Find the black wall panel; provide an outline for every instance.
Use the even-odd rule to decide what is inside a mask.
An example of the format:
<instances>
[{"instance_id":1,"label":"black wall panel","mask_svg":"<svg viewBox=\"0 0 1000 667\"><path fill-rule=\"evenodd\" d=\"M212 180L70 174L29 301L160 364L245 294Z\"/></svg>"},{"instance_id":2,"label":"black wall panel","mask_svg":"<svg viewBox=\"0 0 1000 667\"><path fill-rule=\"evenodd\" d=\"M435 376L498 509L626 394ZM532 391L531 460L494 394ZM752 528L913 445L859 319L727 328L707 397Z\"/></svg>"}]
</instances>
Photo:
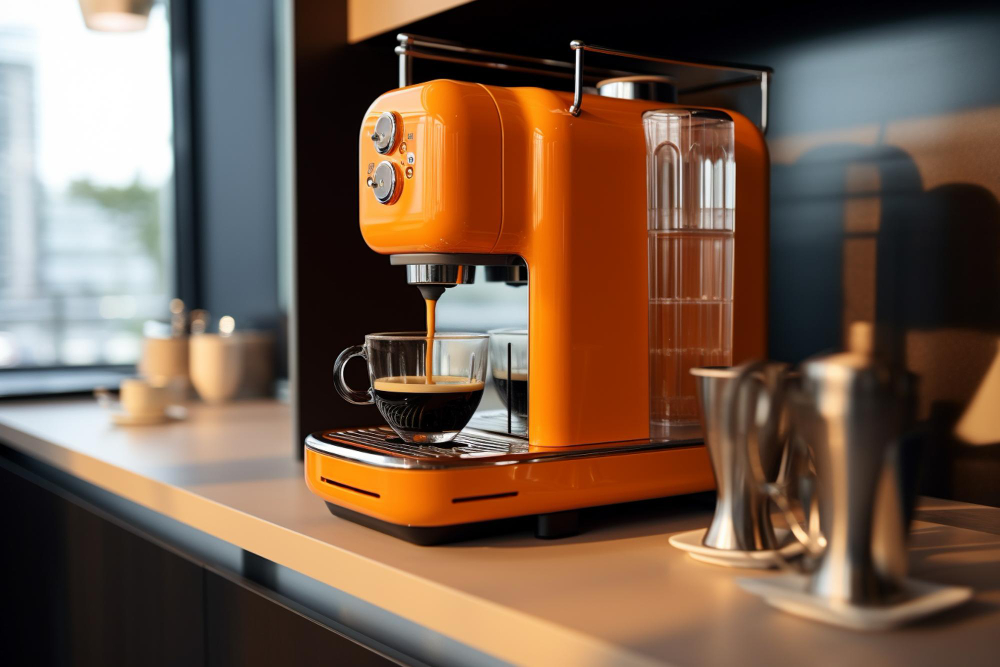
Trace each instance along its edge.
<instances>
[{"instance_id":1,"label":"black wall panel","mask_svg":"<svg viewBox=\"0 0 1000 667\"><path fill-rule=\"evenodd\" d=\"M216 0L192 3L197 74L194 111L197 123L199 254L202 283L200 307L207 308L215 318L227 314L234 316L238 326L275 328L279 321L278 291L275 42L274 3L270 0Z\"/></svg>"}]
</instances>

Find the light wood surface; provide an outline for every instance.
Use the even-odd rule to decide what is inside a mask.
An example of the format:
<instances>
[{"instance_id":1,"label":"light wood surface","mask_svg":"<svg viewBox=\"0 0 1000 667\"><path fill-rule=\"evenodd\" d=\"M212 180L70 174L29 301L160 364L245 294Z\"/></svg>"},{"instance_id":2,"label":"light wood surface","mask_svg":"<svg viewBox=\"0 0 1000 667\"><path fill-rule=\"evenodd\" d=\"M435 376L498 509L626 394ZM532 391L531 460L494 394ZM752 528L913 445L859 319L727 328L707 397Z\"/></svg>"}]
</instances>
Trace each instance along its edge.
<instances>
[{"instance_id":1,"label":"light wood surface","mask_svg":"<svg viewBox=\"0 0 1000 667\"><path fill-rule=\"evenodd\" d=\"M928 498L922 498L918 505L915 518L919 520L963 528L971 530L1000 535L1000 508L976 505L948 500Z\"/></svg>"},{"instance_id":2,"label":"light wood surface","mask_svg":"<svg viewBox=\"0 0 1000 667\"><path fill-rule=\"evenodd\" d=\"M302 465L289 456L290 420L288 408L273 402L244 402L222 407L192 406L188 421L153 427L116 428L92 400L70 400L0 403L0 439L12 447L114 493L306 575L500 659L518 664L681 664L811 664L943 664L960 657L962 664L996 664L1000 623L1000 537L991 533L921 521L915 522L911 553L911 575L931 581L974 586L977 596L969 605L918 625L884 634L861 634L820 625L773 610L732 583L748 573L693 562L666 542L669 535L708 524L710 510L683 499L662 503L635 516L607 515L593 530L574 538L544 542L524 533L441 547L417 547L331 516L321 502L304 488ZM926 502L924 519L944 520L957 506Z\"/></svg>"},{"instance_id":3,"label":"light wood surface","mask_svg":"<svg viewBox=\"0 0 1000 667\"><path fill-rule=\"evenodd\" d=\"M349 0L347 5L348 27L348 43L355 43L401 26L469 2L471 0Z\"/></svg>"}]
</instances>

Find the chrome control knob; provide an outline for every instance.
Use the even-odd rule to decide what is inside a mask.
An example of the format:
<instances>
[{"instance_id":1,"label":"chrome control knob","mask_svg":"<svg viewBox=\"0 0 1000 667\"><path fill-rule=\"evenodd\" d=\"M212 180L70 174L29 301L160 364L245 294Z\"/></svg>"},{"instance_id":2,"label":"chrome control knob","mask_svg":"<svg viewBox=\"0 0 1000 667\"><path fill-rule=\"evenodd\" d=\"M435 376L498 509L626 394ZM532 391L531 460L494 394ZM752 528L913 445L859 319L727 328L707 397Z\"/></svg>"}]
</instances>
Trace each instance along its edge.
<instances>
[{"instance_id":1,"label":"chrome control knob","mask_svg":"<svg viewBox=\"0 0 1000 667\"><path fill-rule=\"evenodd\" d=\"M385 160L378 164L374 171L373 175L368 179L367 183L371 187L377 201L383 204L391 204L396 200L401 189L401 183L397 176L397 168L392 162Z\"/></svg>"},{"instance_id":2,"label":"chrome control knob","mask_svg":"<svg viewBox=\"0 0 1000 667\"><path fill-rule=\"evenodd\" d=\"M376 121L375 127L371 137L375 150L380 154L387 154L392 152L396 148L398 128L395 115L391 112L383 112Z\"/></svg>"}]
</instances>

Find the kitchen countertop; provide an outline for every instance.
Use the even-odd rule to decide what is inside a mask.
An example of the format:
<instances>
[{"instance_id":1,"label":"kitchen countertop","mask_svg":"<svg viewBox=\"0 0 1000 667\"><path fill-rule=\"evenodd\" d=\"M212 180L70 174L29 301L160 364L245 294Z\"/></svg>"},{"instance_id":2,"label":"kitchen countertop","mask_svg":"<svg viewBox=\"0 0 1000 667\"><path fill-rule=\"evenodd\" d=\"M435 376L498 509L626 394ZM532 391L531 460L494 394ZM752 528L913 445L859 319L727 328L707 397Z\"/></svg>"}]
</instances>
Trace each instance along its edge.
<instances>
[{"instance_id":1,"label":"kitchen countertop","mask_svg":"<svg viewBox=\"0 0 1000 667\"><path fill-rule=\"evenodd\" d=\"M864 634L826 626L778 612L734 584L736 576L769 576L697 563L667 544L668 535L707 525L711 510L689 499L676 499L597 519L590 531L573 538L544 542L522 533L439 547L418 547L334 517L304 486L302 464L291 457L290 409L274 401L247 401L221 407L191 405L188 420L155 427L115 428L92 399L0 402L0 442L103 489L309 577L500 660L525 664L847 664L852 663L939 664L959 658L963 664L996 664L1000 643L1000 510L944 501L923 500L911 539L911 576L936 582L972 586L977 594L971 603L914 626L886 633Z\"/></svg>"}]
</instances>

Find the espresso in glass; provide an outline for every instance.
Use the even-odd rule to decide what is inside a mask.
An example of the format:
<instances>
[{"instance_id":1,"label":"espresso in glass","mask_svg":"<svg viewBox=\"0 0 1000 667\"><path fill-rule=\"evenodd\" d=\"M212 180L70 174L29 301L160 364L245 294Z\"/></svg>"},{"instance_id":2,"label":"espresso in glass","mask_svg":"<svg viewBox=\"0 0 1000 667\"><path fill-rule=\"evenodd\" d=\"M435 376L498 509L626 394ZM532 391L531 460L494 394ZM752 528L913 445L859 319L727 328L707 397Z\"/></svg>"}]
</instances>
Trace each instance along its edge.
<instances>
[{"instance_id":1,"label":"espresso in glass","mask_svg":"<svg viewBox=\"0 0 1000 667\"><path fill-rule=\"evenodd\" d=\"M528 356L529 348L528 331L524 329L497 329L489 332L490 340L490 361L495 388L501 401L511 414L521 418L528 418Z\"/></svg>"},{"instance_id":2,"label":"espresso in glass","mask_svg":"<svg viewBox=\"0 0 1000 667\"><path fill-rule=\"evenodd\" d=\"M527 373L515 371L508 374L507 369L495 369L493 375L494 383L503 404L515 414L522 417L527 416L528 408L528 380Z\"/></svg>"},{"instance_id":3,"label":"espresso in glass","mask_svg":"<svg viewBox=\"0 0 1000 667\"><path fill-rule=\"evenodd\" d=\"M461 377L436 375L432 377L433 383L428 383L426 376L396 376L377 379L373 382L373 393L376 406L392 428L405 440L418 443L440 441L439 434L456 434L468 423L479 404L484 390L484 382Z\"/></svg>"},{"instance_id":4,"label":"espresso in glass","mask_svg":"<svg viewBox=\"0 0 1000 667\"><path fill-rule=\"evenodd\" d=\"M468 423L478 406L483 395L488 365L488 335L475 333L453 333L393 332L366 335L364 345L354 346L343 351L334 364L335 387L342 397L354 404L375 404L392 429L405 442L440 446L453 440ZM355 357L364 358L367 362L371 386L364 390L353 389L345 382L344 369L348 361Z\"/></svg>"}]
</instances>

